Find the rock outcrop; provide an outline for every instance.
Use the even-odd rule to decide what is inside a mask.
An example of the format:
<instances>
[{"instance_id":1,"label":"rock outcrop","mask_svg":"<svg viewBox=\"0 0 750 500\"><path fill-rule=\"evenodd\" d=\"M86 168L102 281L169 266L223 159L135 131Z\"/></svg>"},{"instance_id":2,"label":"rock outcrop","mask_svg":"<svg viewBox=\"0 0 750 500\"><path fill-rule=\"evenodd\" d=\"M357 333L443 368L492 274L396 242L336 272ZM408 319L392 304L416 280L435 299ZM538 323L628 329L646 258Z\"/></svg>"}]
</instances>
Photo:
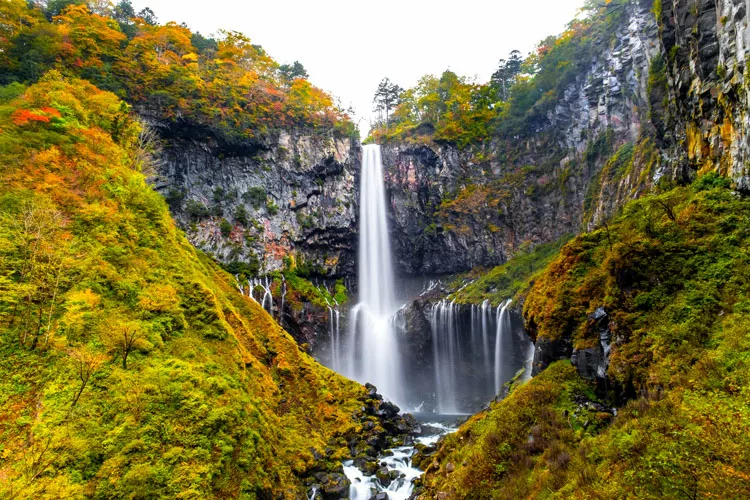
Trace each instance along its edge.
<instances>
[{"instance_id":1,"label":"rock outcrop","mask_svg":"<svg viewBox=\"0 0 750 500\"><path fill-rule=\"evenodd\" d=\"M542 122L527 137L495 138L489 143L460 150L449 144L387 144L383 156L387 171L393 218L394 246L402 269L411 273L452 273L478 266L500 265L522 245L549 242L603 220L628 199L635 197L652 184L658 161L649 137L652 130L648 120L649 100L649 66L659 52L658 28L648 2L633 2L625 7L627 12L616 33L599 37L594 57L559 97ZM608 166L608 159L621 149L623 165ZM627 172L609 172L619 167Z\"/></svg>"},{"instance_id":2,"label":"rock outcrop","mask_svg":"<svg viewBox=\"0 0 750 500\"><path fill-rule=\"evenodd\" d=\"M359 148L355 141L301 131L283 132L263 142L239 145L224 144L209 136L201 136L198 130L161 127L157 122L156 127L163 139L158 164L156 187L168 199L173 215L192 243L225 263L236 261L249 263L261 274L281 269L291 260L320 276L336 277L353 274L356 231Z\"/></svg>"},{"instance_id":3,"label":"rock outcrop","mask_svg":"<svg viewBox=\"0 0 750 500\"><path fill-rule=\"evenodd\" d=\"M192 244L247 276L265 276L275 271L294 269L332 289L334 278L352 276L355 271L358 205L359 145L353 140L299 131L280 132L263 141L238 144L226 143L209 131L188 125L177 126L149 120L160 138L153 184L167 198L173 216ZM311 348L328 333L332 311L327 305L314 303L302 291L290 289L285 301L281 283L277 277L263 291L259 288L252 293L260 303L266 289L273 294L272 305L263 305L299 343Z\"/></svg>"},{"instance_id":4,"label":"rock outcrop","mask_svg":"<svg viewBox=\"0 0 750 500\"><path fill-rule=\"evenodd\" d=\"M750 3L746 0L695 0L689 1L661 0L656 3L668 91L665 122L668 128L665 144L668 158L674 169L687 176L697 172L716 171L733 179L740 191L750 192L750 122L747 111L750 104L748 61L750 57L750 28L749 21Z\"/></svg>"}]
</instances>

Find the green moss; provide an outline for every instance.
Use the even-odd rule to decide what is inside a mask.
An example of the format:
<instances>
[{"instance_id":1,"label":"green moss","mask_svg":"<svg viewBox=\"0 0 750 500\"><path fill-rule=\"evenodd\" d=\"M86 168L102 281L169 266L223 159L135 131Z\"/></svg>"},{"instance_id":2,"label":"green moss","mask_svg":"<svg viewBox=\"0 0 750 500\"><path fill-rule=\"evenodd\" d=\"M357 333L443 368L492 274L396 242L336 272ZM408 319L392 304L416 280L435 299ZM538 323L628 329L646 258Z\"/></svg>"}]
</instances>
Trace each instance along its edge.
<instances>
[{"instance_id":1,"label":"green moss","mask_svg":"<svg viewBox=\"0 0 750 500\"><path fill-rule=\"evenodd\" d=\"M271 216L275 215L278 213L279 209L278 205L272 200L268 199L266 202L266 209Z\"/></svg>"},{"instance_id":2,"label":"green moss","mask_svg":"<svg viewBox=\"0 0 750 500\"><path fill-rule=\"evenodd\" d=\"M232 231L233 227L227 220L222 218L219 225L220 231L223 237L225 238L229 237Z\"/></svg>"},{"instance_id":3,"label":"green moss","mask_svg":"<svg viewBox=\"0 0 750 500\"><path fill-rule=\"evenodd\" d=\"M527 292L534 280L534 276L545 268L557 254L566 241L570 239L573 235L568 235L555 242L549 244L539 245L530 250L526 248L520 249L518 253L506 263L483 274L480 270L474 271L467 276L460 278L454 283L453 287L462 289L450 296L458 303L467 304L479 304L488 299L494 307L509 298L518 299ZM481 275L465 287L461 288L461 282L481 273Z\"/></svg>"},{"instance_id":4,"label":"green moss","mask_svg":"<svg viewBox=\"0 0 750 500\"><path fill-rule=\"evenodd\" d=\"M524 320L536 339L569 340L578 348L589 347L599 341L599 330L588 317L596 308L605 307L613 340L608 373L608 389L616 389L620 407L616 417L589 403L594 398L593 389L581 381L567 362L555 364L480 415L469 420L457 434L445 440L425 478L428 499L443 491L453 498L699 498L704 497L745 498L750 490L750 391L750 256L746 250L750 244L750 201L729 190L730 180L709 173L690 186L650 194L625 206L623 212L602 228L573 238L543 273L537 275L524 303Z\"/></svg>"},{"instance_id":5,"label":"green moss","mask_svg":"<svg viewBox=\"0 0 750 500\"><path fill-rule=\"evenodd\" d=\"M266 202L267 198L267 194L265 188L257 186L249 188L247 192L242 195L243 199L249 203L256 209L261 208Z\"/></svg>"},{"instance_id":6,"label":"green moss","mask_svg":"<svg viewBox=\"0 0 750 500\"><path fill-rule=\"evenodd\" d=\"M599 414L587 406L581 407L579 403L595 400L592 388L579 378L569 362L560 362L552 365L538 377L519 387L501 402L492 404L489 410L473 417L455 433L446 437L436 456L436 464L429 467L424 482L430 492L447 491L452 498L524 498L535 497L535 483L541 479L532 472L536 469L548 470L548 475L556 476L563 475L572 458L575 445L583 439L594 435L610 418L610 414ZM557 479L547 477L547 481L554 483Z\"/></svg>"}]
</instances>

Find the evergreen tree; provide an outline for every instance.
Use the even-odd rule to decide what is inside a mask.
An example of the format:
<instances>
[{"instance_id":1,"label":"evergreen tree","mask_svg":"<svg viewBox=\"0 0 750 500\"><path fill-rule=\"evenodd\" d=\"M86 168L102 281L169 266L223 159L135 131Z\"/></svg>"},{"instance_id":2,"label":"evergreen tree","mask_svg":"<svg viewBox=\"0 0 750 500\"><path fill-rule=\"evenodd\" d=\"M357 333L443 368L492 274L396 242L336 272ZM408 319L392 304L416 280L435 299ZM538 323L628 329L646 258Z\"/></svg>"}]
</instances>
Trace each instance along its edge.
<instances>
[{"instance_id":1,"label":"evergreen tree","mask_svg":"<svg viewBox=\"0 0 750 500\"><path fill-rule=\"evenodd\" d=\"M394 109L399 103L404 90L396 84L391 82L388 78L384 78L377 87L373 101L375 104L375 110L382 116L384 112L385 116L385 121L386 129L387 131L390 111Z\"/></svg>"},{"instance_id":2,"label":"evergreen tree","mask_svg":"<svg viewBox=\"0 0 750 500\"><path fill-rule=\"evenodd\" d=\"M279 66L279 71L281 78L289 82L293 80L298 78L307 79L309 75L303 65L299 61L295 61L291 64L283 64Z\"/></svg>"},{"instance_id":3,"label":"evergreen tree","mask_svg":"<svg viewBox=\"0 0 750 500\"><path fill-rule=\"evenodd\" d=\"M508 99L510 93L510 89L515 82L518 75L520 73L523 61L520 51L514 49L509 55L507 60L503 59L499 61L498 69L493 74L491 78L491 83L496 90L499 98L504 101Z\"/></svg>"}]
</instances>

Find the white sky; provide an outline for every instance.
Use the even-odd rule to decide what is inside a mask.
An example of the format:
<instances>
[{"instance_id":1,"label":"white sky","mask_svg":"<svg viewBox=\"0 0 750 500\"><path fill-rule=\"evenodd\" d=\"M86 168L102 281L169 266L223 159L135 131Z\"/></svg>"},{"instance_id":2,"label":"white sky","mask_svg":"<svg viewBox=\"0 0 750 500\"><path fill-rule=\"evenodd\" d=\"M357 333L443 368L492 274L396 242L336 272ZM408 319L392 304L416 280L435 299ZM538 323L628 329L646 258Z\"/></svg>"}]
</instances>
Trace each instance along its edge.
<instances>
[{"instance_id":1,"label":"white sky","mask_svg":"<svg viewBox=\"0 0 750 500\"><path fill-rule=\"evenodd\" d=\"M160 23L171 21L184 22L193 30L208 35L223 29L243 32L255 43L260 45L281 64L299 60L308 71L312 83L339 98L344 108L353 107L363 135L367 133L372 115L372 100L377 84L386 76L404 88L412 87L423 74L441 74L445 69L486 82L497 67L497 62L515 48L525 55L546 36L559 34L576 15L585 0L463 0L451 3L425 0L383 0L366 3L354 0L201 0L131 0L137 11L146 6L154 11Z\"/></svg>"}]
</instances>

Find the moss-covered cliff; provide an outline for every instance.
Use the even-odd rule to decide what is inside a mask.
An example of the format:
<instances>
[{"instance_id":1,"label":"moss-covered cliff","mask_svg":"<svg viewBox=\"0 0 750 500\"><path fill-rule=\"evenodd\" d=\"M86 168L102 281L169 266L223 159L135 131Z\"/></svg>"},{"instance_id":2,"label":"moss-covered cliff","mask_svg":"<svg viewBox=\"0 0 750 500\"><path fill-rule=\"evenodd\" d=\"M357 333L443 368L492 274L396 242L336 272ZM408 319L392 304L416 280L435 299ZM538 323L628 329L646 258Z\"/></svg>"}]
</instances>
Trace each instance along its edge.
<instances>
[{"instance_id":1,"label":"moss-covered cliff","mask_svg":"<svg viewBox=\"0 0 750 500\"><path fill-rule=\"evenodd\" d=\"M427 470L425 498L626 498L697 498L708 496L743 498L750 494L750 441L750 394L748 390L748 299L750 292L747 226L750 221L750 203L728 188L729 180L709 173L690 187L672 189L632 202L606 227L574 238L531 287L523 308L525 321L537 344L536 370L540 374L484 413L473 418L445 442ZM550 352L557 352L562 360L548 367Z\"/></svg>"}]
</instances>

